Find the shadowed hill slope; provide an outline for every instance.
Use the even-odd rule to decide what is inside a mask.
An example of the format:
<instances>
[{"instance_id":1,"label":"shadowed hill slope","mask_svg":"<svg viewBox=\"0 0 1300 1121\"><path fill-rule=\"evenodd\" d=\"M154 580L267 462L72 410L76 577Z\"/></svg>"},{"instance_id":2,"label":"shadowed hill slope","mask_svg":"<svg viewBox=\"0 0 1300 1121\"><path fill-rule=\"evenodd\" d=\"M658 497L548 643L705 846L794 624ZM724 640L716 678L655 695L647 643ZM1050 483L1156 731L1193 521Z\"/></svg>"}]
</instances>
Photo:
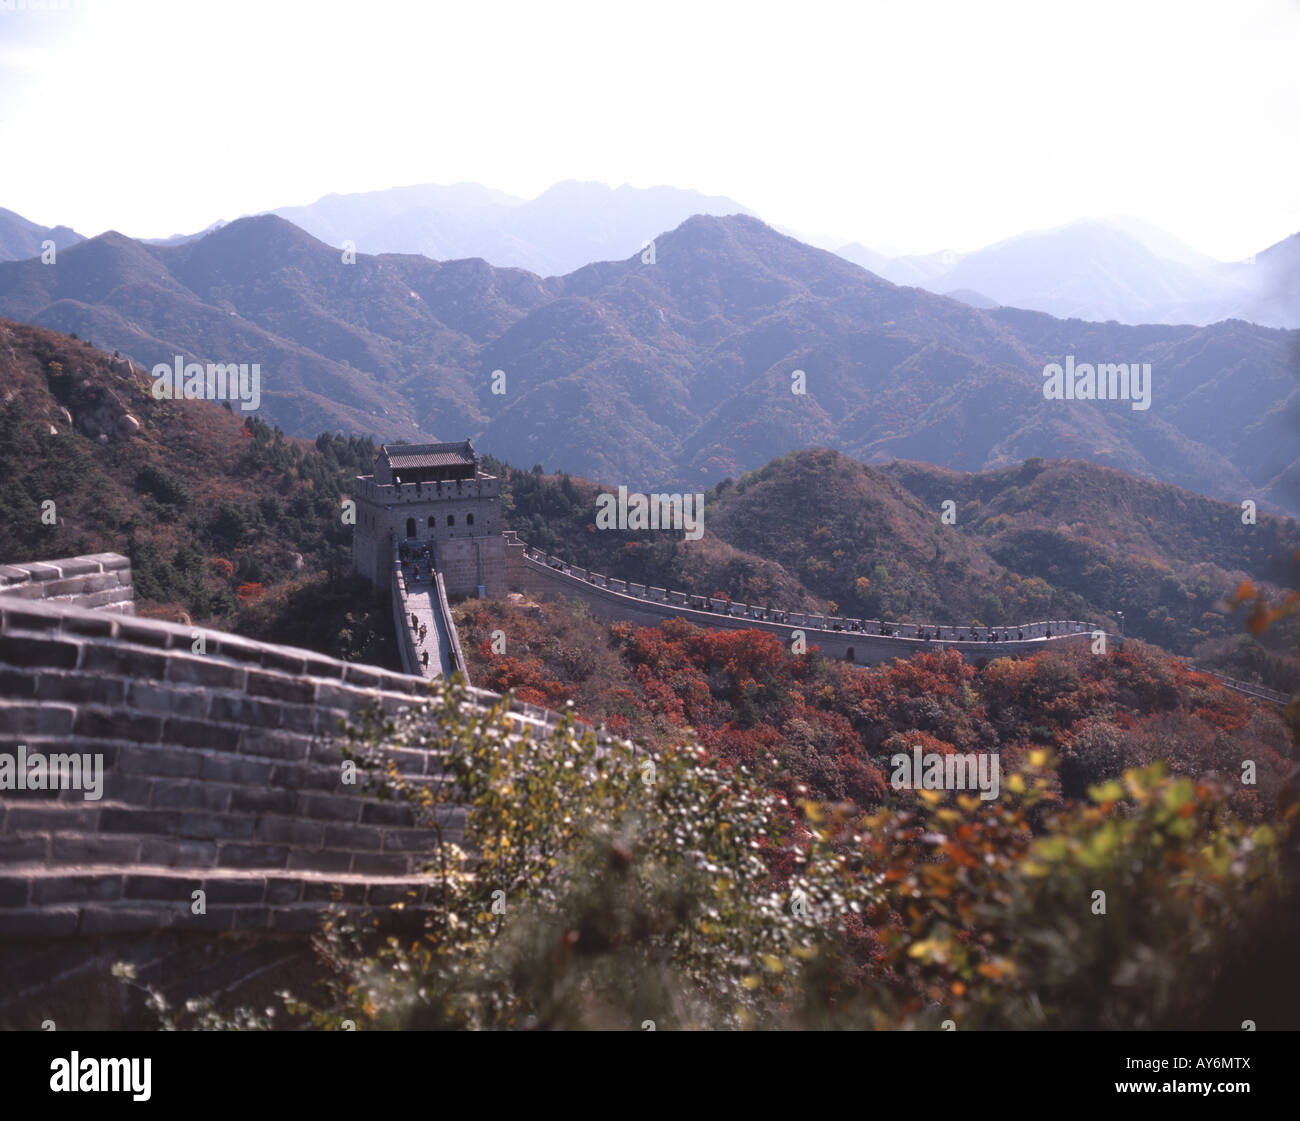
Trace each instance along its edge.
<instances>
[{"instance_id":1,"label":"shadowed hill slope","mask_svg":"<svg viewBox=\"0 0 1300 1121\"><path fill-rule=\"evenodd\" d=\"M655 254L595 264L549 279L472 260L438 262L414 255L346 256L273 215L242 219L179 246L145 245L112 232L65 250L54 268L32 260L0 264L0 313L93 338L150 366L175 359L259 362L265 375L264 415L299 437L337 428L391 438L474 437L481 449L641 488L711 483L810 444L827 444L870 463L919 458L961 471L1001 467L1035 455L1085 458L1227 499L1251 492L1263 506L1297 511L1294 488L1300 333L1228 321L1205 327L1137 327L1067 320L1010 308L983 310L914 288L899 288L835 255L803 244L748 216L695 216L655 238ZM1080 363L1151 364L1151 408L1134 411L1129 401L1045 401L1042 368L1073 354ZM791 392L795 370L803 370L805 393Z\"/></svg>"}]
</instances>

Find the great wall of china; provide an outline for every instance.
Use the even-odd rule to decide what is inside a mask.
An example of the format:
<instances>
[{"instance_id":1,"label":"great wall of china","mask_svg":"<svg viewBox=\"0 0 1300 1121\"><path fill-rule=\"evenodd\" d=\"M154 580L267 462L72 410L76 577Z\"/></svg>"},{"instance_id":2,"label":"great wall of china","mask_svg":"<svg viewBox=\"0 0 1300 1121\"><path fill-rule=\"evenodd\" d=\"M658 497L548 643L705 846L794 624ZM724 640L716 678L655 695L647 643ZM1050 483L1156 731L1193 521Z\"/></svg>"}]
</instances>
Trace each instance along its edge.
<instances>
[{"instance_id":1,"label":"great wall of china","mask_svg":"<svg viewBox=\"0 0 1300 1121\"><path fill-rule=\"evenodd\" d=\"M1100 628L1079 620L1050 620L995 628L874 621L779 611L615 579L540 553L501 528L494 515L499 489L480 480L473 487L462 480L369 487L377 503L358 524L358 569L389 590L403 674L181 624L135 618L130 562L114 553L0 567L0 758L26 752L98 754L105 764L101 798L87 801L82 791L0 790L0 1028L142 1026L108 969L121 959L178 998L202 992L255 995L309 959L308 940L329 908L398 925L417 923L431 904L429 878L420 873L433 841L405 805L381 801L342 779L342 754L330 741L340 722L375 704L388 713L417 702L429 679L467 670L448 600L474 593L578 600L599 618L651 626L676 617L706 628L763 630L793 649L800 632L809 651L866 666L926 650L955 649L972 661L1094 643ZM405 749L393 751L401 775L417 783L439 783L443 765L436 754ZM508 713L520 735L553 726L558 714L515 702ZM1215 675L1229 687L1275 704L1287 702L1281 693ZM463 831L464 811L448 806L441 812L445 835L454 840ZM466 703L485 708L501 698L469 688ZM193 892L205 893L206 914L192 913ZM424 559L418 579L411 557Z\"/></svg>"},{"instance_id":2,"label":"great wall of china","mask_svg":"<svg viewBox=\"0 0 1300 1121\"><path fill-rule=\"evenodd\" d=\"M954 648L971 658L1033 653L1047 647L1093 643L1094 624L1073 620L1057 620L996 627L980 627L874 621L799 612L775 612L756 606L619 580L567 564L563 559L535 551L508 532L506 558L508 588L536 596L559 596L582 601L597 617L654 626L669 618L681 618L700 626L722 629L759 629L776 635L790 648L797 632L802 633L808 648L817 647L824 656L869 665L908 656L922 649ZM971 637L976 634L1012 636L995 642ZM1110 635L1108 641L1120 641L1118 636Z\"/></svg>"},{"instance_id":3,"label":"great wall of china","mask_svg":"<svg viewBox=\"0 0 1300 1121\"><path fill-rule=\"evenodd\" d=\"M971 661L1011 655L1025 655L1066 646L1091 646L1102 633L1108 644L1122 645L1123 638L1093 623L1076 620L1053 620L993 626L890 622L782 611L613 579L569 564L561 558L532 549L507 530L507 577L510 590L543 597L553 596L581 600L597 617L654 626L668 618L682 618L700 626L721 629L760 629L775 634L789 647L796 631L802 632L808 649L815 647L825 656L869 666L927 650L956 649ZM1275 704L1288 704L1287 694L1209 670L1190 667L1211 676L1231 690Z\"/></svg>"},{"instance_id":4,"label":"great wall of china","mask_svg":"<svg viewBox=\"0 0 1300 1121\"><path fill-rule=\"evenodd\" d=\"M0 790L0 1028L36 1028L48 1020L68 1029L127 1026L123 987L108 975L114 960L135 963L140 977L181 997L205 991L254 992L305 959L308 937L329 908L400 923L418 923L430 888L420 869L431 847L430 831L416 826L409 806L379 800L342 781L341 751L328 741L341 720L377 703L386 713L417 701L426 686L423 678L335 660L310 651L134 616L129 562L122 556L103 554L0 569L0 755L81 753L103 757L102 796L88 801L81 790ZM392 753L404 779L433 784L442 778L439 756L405 749ZM533 706L514 705L510 718L524 735L553 725L558 716ZM463 811L449 806L443 813L445 835L454 841L463 829ZM500 699L494 694L470 689L470 702L486 708ZM206 914L192 914L192 892L206 895Z\"/></svg>"}]
</instances>

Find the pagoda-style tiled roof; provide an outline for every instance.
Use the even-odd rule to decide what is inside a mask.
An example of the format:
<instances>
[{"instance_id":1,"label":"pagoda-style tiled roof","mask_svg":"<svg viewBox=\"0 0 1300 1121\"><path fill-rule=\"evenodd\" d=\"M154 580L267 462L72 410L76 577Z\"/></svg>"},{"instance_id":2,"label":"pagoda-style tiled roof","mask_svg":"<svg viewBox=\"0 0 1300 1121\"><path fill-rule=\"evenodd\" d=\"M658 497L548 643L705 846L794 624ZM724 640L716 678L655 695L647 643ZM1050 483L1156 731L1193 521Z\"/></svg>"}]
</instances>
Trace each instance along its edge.
<instances>
[{"instance_id":1,"label":"pagoda-style tiled roof","mask_svg":"<svg viewBox=\"0 0 1300 1121\"><path fill-rule=\"evenodd\" d=\"M425 444L406 444L382 445L381 456L394 471L424 468L451 467L474 467L478 458L469 440L456 442Z\"/></svg>"}]
</instances>

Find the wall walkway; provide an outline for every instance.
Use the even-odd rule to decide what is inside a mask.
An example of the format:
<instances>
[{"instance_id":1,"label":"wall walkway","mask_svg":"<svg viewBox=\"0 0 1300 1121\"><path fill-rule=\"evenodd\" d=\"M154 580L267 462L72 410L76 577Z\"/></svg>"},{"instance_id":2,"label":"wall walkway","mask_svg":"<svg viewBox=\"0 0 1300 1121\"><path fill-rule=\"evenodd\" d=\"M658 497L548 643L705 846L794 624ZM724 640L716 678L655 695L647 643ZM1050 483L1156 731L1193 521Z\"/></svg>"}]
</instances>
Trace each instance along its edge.
<instances>
[{"instance_id":1,"label":"wall walkway","mask_svg":"<svg viewBox=\"0 0 1300 1121\"><path fill-rule=\"evenodd\" d=\"M398 542L395 537L392 542L393 561L391 581L394 621L403 667L409 674L426 678L449 677L458 671L469 684L469 675L448 601L440 557L432 573L426 560L420 561L420 578L415 578L415 564L402 567Z\"/></svg>"},{"instance_id":2,"label":"wall walkway","mask_svg":"<svg viewBox=\"0 0 1300 1121\"><path fill-rule=\"evenodd\" d=\"M560 558L543 554L507 534L508 581L511 589L538 595L557 595L582 600L598 617L655 625L669 618L683 618L699 626L723 629L759 629L777 635L784 644L791 645L796 631L802 631L808 648L818 647L823 655L869 665L911 655L923 649L956 649L971 659L1030 653L1066 645L1091 645L1097 625L1079 620L1046 620L995 628L864 620L802 612L767 612L765 608L618 580L568 564ZM999 642L986 641L991 633L1012 636ZM1108 641L1121 641L1118 636L1108 635Z\"/></svg>"}]
</instances>

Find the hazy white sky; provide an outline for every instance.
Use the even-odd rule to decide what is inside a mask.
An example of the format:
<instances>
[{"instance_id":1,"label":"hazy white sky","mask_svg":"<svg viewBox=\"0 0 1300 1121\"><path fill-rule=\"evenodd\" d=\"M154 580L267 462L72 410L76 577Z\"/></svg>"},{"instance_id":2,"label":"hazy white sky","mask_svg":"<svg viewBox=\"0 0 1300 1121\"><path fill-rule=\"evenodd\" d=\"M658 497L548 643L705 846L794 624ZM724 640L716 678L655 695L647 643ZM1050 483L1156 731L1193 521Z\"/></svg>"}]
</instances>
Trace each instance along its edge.
<instances>
[{"instance_id":1,"label":"hazy white sky","mask_svg":"<svg viewBox=\"0 0 1300 1121\"><path fill-rule=\"evenodd\" d=\"M112 227L134 236L164 236L329 193L470 180L530 198L562 178L687 187L728 195L777 225L856 240L889 251L967 250L1022 231L1115 212L1137 214L1220 259L1240 258L1300 230L1300 6L1295 0L1005 2L854 0L782 2L495 0L352 0L0 0L0 204L43 224L69 224L88 236Z\"/></svg>"}]
</instances>

